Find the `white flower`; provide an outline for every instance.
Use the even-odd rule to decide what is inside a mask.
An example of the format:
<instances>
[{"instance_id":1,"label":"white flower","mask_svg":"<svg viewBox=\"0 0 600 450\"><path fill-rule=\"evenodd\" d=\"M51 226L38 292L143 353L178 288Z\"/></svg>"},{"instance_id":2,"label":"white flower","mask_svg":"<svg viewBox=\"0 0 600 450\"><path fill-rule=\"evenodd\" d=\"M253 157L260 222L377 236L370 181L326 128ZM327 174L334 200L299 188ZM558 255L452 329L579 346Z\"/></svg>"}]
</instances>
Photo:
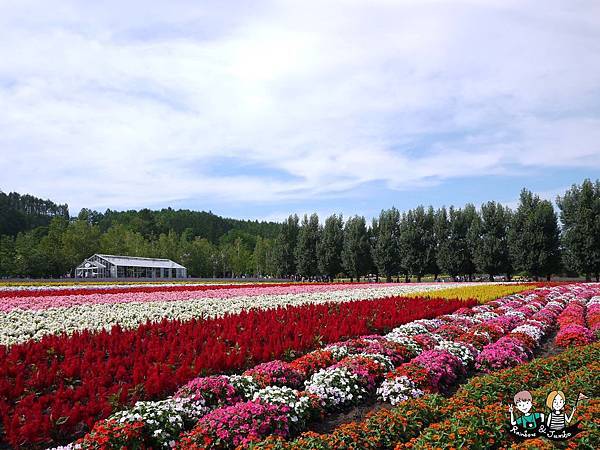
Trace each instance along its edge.
<instances>
[{"instance_id":1,"label":"white flower","mask_svg":"<svg viewBox=\"0 0 600 450\"><path fill-rule=\"evenodd\" d=\"M352 403L356 399L361 399L366 392L358 383L358 377L345 367L332 368L322 369L305 382L306 391L315 394L323 401L324 405L330 408Z\"/></svg>"},{"instance_id":2,"label":"white flower","mask_svg":"<svg viewBox=\"0 0 600 450\"><path fill-rule=\"evenodd\" d=\"M385 380L377 390L377 394L380 400L391 403L393 405L411 398L416 398L424 394L422 390L418 389L414 383L407 376L401 376Z\"/></svg>"}]
</instances>

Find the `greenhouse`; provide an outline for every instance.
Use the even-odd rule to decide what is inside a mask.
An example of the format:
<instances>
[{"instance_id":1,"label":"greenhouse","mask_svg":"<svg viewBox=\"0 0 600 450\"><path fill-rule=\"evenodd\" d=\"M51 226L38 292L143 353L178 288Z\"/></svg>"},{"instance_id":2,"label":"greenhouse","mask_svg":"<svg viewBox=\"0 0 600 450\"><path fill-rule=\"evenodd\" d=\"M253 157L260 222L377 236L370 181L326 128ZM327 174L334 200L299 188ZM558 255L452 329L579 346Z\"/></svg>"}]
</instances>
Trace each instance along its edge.
<instances>
[{"instance_id":1,"label":"greenhouse","mask_svg":"<svg viewBox=\"0 0 600 450\"><path fill-rule=\"evenodd\" d=\"M160 279L187 278L187 271L185 267L169 259L150 258L140 257L95 254L82 262L75 270L75 278L141 278Z\"/></svg>"}]
</instances>

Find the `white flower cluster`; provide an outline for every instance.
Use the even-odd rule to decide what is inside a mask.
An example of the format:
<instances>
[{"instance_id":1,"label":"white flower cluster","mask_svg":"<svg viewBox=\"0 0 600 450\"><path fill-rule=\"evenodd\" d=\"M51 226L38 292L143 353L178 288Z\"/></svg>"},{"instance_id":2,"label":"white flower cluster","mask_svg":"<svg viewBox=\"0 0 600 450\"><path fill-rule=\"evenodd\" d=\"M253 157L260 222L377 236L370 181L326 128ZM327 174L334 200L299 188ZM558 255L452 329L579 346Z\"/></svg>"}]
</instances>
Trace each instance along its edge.
<instances>
[{"instance_id":1,"label":"white flower cluster","mask_svg":"<svg viewBox=\"0 0 600 450\"><path fill-rule=\"evenodd\" d=\"M375 353L361 353L357 356L359 356L371 359L376 362L378 363L386 369L384 370L390 371L394 369L394 365L389 357L381 354Z\"/></svg>"},{"instance_id":2,"label":"white flower cluster","mask_svg":"<svg viewBox=\"0 0 600 450\"><path fill-rule=\"evenodd\" d=\"M513 329L510 333L522 333L529 336L534 339L538 344L544 335L544 331L538 327L530 324L523 324Z\"/></svg>"},{"instance_id":3,"label":"white flower cluster","mask_svg":"<svg viewBox=\"0 0 600 450\"><path fill-rule=\"evenodd\" d=\"M115 413L110 418L118 421L121 423L128 422L143 421L145 425L156 444L162 448L171 448L175 440L184 427L186 423L193 423L210 411L204 404L203 401L198 401L185 398L169 398L162 401L139 401L130 409Z\"/></svg>"},{"instance_id":4,"label":"white flower cluster","mask_svg":"<svg viewBox=\"0 0 600 450\"><path fill-rule=\"evenodd\" d=\"M460 359L460 360L465 367L471 366L474 362L477 355L474 353L477 351L464 344L463 343L445 340L437 345L434 349L437 350L444 350L455 356Z\"/></svg>"},{"instance_id":5,"label":"white flower cluster","mask_svg":"<svg viewBox=\"0 0 600 450\"><path fill-rule=\"evenodd\" d=\"M392 330L392 331L397 331L409 336L428 333L430 331L426 327L420 324L413 322L409 322L411 323L404 324Z\"/></svg>"},{"instance_id":6,"label":"white flower cluster","mask_svg":"<svg viewBox=\"0 0 600 450\"><path fill-rule=\"evenodd\" d=\"M481 320L474 317L475 316L470 316L462 314L452 314L448 316L452 319L452 322L459 321L472 325L474 325L478 324L482 322Z\"/></svg>"},{"instance_id":7,"label":"white flower cluster","mask_svg":"<svg viewBox=\"0 0 600 450\"><path fill-rule=\"evenodd\" d=\"M334 344L325 347L325 350L330 351L332 354L333 358L338 360L348 356L349 352L348 347L344 345Z\"/></svg>"},{"instance_id":8,"label":"white flower cluster","mask_svg":"<svg viewBox=\"0 0 600 450\"><path fill-rule=\"evenodd\" d=\"M383 401L388 402L394 405L411 398L416 398L421 396L424 394L422 390L418 389L414 383L407 376L400 376L394 378L385 380L377 390L378 398Z\"/></svg>"},{"instance_id":9,"label":"white flower cluster","mask_svg":"<svg viewBox=\"0 0 600 450\"><path fill-rule=\"evenodd\" d=\"M421 346L418 344L410 337L401 332L400 332L395 329L386 335L385 334L385 338L390 341L395 342L404 346L410 350L415 356L421 354L422 350Z\"/></svg>"},{"instance_id":10,"label":"white flower cluster","mask_svg":"<svg viewBox=\"0 0 600 450\"><path fill-rule=\"evenodd\" d=\"M441 320L436 318L437 319L421 319L410 322L413 324L421 325L425 327L428 331L431 331L443 325L444 321Z\"/></svg>"},{"instance_id":11,"label":"white flower cluster","mask_svg":"<svg viewBox=\"0 0 600 450\"><path fill-rule=\"evenodd\" d=\"M592 296L587 305L589 307L593 305L600 304L600 296L594 296L593 298Z\"/></svg>"},{"instance_id":12,"label":"white flower cluster","mask_svg":"<svg viewBox=\"0 0 600 450\"><path fill-rule=\"evenodd\" d=\"M246 375L232 375L228 377L231 384L239 394L240 394L246 399L251 399L254 395L260 388L259 384L255 381L253 377Z\"/></svg>"},{"instance_id":13,"label":"white flower cluster","mask_svg":"<svg viewBox=\"0 0 600 450\"><path fill-rule=\"evenodd\" d=\"M295 424L301 424L309 418L311 405L310 404L310 399L306 396L300 396L298 391L289 387L269 386L254 393L253 400L260 400L267 403L287 405L290 409L289 417L291 422Z\"/></svg>"},{"instance_id":14,"label":"white flower cluster","mask_svg":"<svg viewBox=\"0 0 600 450\"><path fill-rule=\"evenodd\" d=\"M434 341L438 343L439 343L446 340L442 335L435 333L429 333L428 336L430 338Z\"/></svg>"},{"instance_id":15,"label":"white flower cluster","mask_svg":"<svg viewBox=\"0 0 600 450\"><path fill-rule=\"evenodd\" d=\"M310 379L305 382L305 387L307 391L316 395L322 400L325 406L332 409L340 406L359 402L363 399L367 392L359 383L359 377L344 367L331 368L322 369L318 372L312 375Z\"/></svg>"},{"instance_id":16,"label":"white flower cluster","mask_svg":"<svg viewBox=\"0 0 600 450\"><path fill-rule=\"evenodd\" d=\"M499 317L499 315L493 312L482 312L475 314L473 317L478 320L482 321L486 321Z\"/></svg>"},{"instance_id":17,"label":"white flower cluster","mask_svg":"<svg viewBox=\"0 0 600 450\"><path fill-rule=\"evenodd\" d=\"M525 320L527 317L524 312L511 310L512 311L507 311L505 314L505 316L513 316L517 317L522 320Z\"/></svg>"}]
</instances>

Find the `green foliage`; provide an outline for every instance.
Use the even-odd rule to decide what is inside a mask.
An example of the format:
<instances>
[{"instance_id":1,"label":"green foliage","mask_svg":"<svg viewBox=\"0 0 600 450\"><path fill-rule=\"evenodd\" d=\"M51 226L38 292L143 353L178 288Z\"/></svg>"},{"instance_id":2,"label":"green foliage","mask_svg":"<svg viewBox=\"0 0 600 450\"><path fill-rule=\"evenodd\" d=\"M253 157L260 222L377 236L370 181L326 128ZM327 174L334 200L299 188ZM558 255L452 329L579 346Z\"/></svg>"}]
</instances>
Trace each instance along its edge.
<instances>
[{"instance_id":1,"label":"green foliage","mask_svg":"<svg viewBox=\"0 0 600 450\"><path fill-rule=\"evenodd\" d=\"M475 271L475 265L473 261L473 242L471 241L473 232L471 230L474 221L477 220L477 213L473 205L468 204L462 209L455 209L451 206L448 212L448 222L445 228L447 233L446 236L440 236L440 241L438 245L438 249L437 262L441 269L454 277L461 275L472 275Z\"/></svg>"},{"instance_id":2,"label":"green foliage","mask_svg":"<svg viewBox=\"0 0 600 450\"><path fill-rule=\"evenodd\" d=\"M536 278L540 276L548 277L560 271L560 246L558 221L552 205L549 201L541 199L524 188L520 196L520 203L514 215L509 232L509 244L512 262L517 271L522 271Z\"/></svg>"},{"instance_id":3,"label":"green foliage","mask_svg":"<svg viewBox=\"0 0 600 450\"><path fill-rule=\"evenodd\" d=\"M341 257L344 239L344 229L343 216L334 214L328 217L325 222L322 232L321 239L317 246L318 266L320 273L327 275L331 280L342 271L342 264Z\"/></svg>"},{"instance_id":4,"label":"green foliage","mask_svg":"<svg viewBox=\"0 0 600 450\"><path fill-rule=\"evenodd\" d=\"M14 265L15 257L15 237L8 235L2 235L0 238L0 275L15 275L15 269Z\"/></svg>"},{"instance_id":5,"label":"green foliage","mask_svg":"<svg viewBox=\"0 0 600 450\"><path fill-rule=\"evenodd\" d=\"M282 225L279 234L276 239L275 248L275 264L277 268L277 274L281 276L291 276L296 274L295 250L298 242L299 226L299 219L297 215L290 215L286 221Z\"/></svg>"},{"instance_id":6,"label":"green foliage","mask_svg":"<svg viewBox=\"0 0 600 450\"><path fill-rule=\"evenodd\" d=\"M435 243L433 231L434 227L434 216L432 211L426 211L421 205L403 215L400 226L400 234L399 243L401 259L401 264L405 269L406 273L415 275L419 282L430 266L431 256L435 250Z\"/></svg>"},{"instance_id":7,"label":"green foliage","mask_svg":"<svg viewBox=\"0 0 600 450\"><path fill-rule=\"evenodd\" d=\"M14 192L7 194L0 191L0 235L6 235L15 236L20 232L25 232L37 227L49 225L53 217L60 217L69 220L68 205L58 205L49 200L43 200L30 195L21 195Z\"/></svg>"},{"instance_id":8,"label":"green foliage","mask_svg":"<svg viewBox=\"0 0 600 450\"><path fill-rule=\"evenodd\" d=\"M562 197L558 197L557 201L563 226L562 241L565 253L565 263L571 269L577 272L585 274L589 280L593 273L598 281L600 273L600 179L593 183L587 178L581 186L573 185Z\"/></svg>"},{"instance_id":9,"label":"green foliage","mask_svg":"<svg viewBox=\"0 0 600 450\"><path fill-rule=\"evenodd\" d=\"M400 214L396 208L388 210L382 210L379 217L378 221L374 222L374 232L373 259L378 271L385 276L387 281L391 281L393 275L399 273L401 260L400 257Z\"/></svg>"},{"instance_id":10,"label":"green foliage","mask_svg":"<svg viewBox=\"0 0 600 450\"><path fill-rule=\"evenodd\" d=\"M100 212L83 208L76 219L69 218L67 206L25 195L0 193L0 276L60 276L70 271L84 259L95 253L168 258L184 264L192 277L214 277L254 275L264 276L305 277L324 275L332 279L342 273L354 280L374 271L390 281L394 275L416 276L419 281L425 274L447 273L454 277L461 275L471 276L477 272L490 275L520 273L535 277L555 275L561 268L561 251L567 270L600 279L600 181L585 180L580 186L575 185L557 200L563 227L561 235L552 204L523 189L516 213L494 202L483 204L479 213L471 203L460 209L450 208L433 209L420 206L401 215L395 207L384 211L368 227L364 217L355 216L344 222L341 215L331 215L321 227L317 214L304 216L301 227L297 215L291 215L282 223L247 221L222 218L211 213L174 209Z\"/></svg>"},{"instance_id":11,"label":"green foliage","mask_svg":"<svg viewBox=\"0 0 600 450\"><path fill-rule=\"evenodd\" d=\"M360 216L355 216L348 219L345 225L344 232L344 239L342 253L342 262L346 273L351 277L359 281L361 276L365 275L367 271L372 265L371 254L365 218Z\"/></svg>"},{"instance_id":12,"label":"green foliage","mask_svg":"<svg viewBox=\"0 0 600 450\"><path fill-rule=\"evenodd\" d=\"M317 246L321 236L321 232L318 215L314 213L309 218L305 213L298 234L297 245L295 251L297 270L298 275L305 277L312 277L318 274Z\"/></svg>"},{"instance_id":13,"label":"green foliage","mask_svg":"<svg viewBox=\"0 0 600 450\"><path fill-rule=\"evenodd\" d=\"M473 251L474 261L478 270L483 273L489 274L491 278L495 275L503 273L511 273L510 257L508 247L508 233L510 226L511 218L511 214L510 210L495 202L489 202L481 206L480 219L473 222L470 237L473 243Z\"/></svg>"}]
</instances>

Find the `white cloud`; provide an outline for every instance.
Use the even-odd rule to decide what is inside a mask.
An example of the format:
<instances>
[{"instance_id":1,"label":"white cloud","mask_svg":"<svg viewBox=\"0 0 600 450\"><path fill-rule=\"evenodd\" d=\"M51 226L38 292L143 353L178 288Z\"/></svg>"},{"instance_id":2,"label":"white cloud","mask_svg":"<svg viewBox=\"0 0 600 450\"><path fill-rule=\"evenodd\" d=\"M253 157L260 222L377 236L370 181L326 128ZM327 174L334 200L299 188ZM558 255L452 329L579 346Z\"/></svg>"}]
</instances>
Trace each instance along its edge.
<instances>
[{"instance_id":1,"label":"white cloud","mask_svg":"<svg viewBox=\"0 0 600 450\"><path fill-rule=\"evenodd\" d=\"M38 194L79 207L113 208L140 207L191 198L215 198L227 202L283 202L321 196L347 197L364 183L383 182L391 189L405 189L477 174L495 174L541 167L600 167L600 3L593 1L565 2L501 1L377 1L285 2L210 6L196 2L111 2L94 5L83 1L47 2L0 3L0 153L1 188ZM213 165L226 156L265 170L235 175ZM269 175L269 171L289 174L289 179Z\"/></svg>"}]
</instances>

